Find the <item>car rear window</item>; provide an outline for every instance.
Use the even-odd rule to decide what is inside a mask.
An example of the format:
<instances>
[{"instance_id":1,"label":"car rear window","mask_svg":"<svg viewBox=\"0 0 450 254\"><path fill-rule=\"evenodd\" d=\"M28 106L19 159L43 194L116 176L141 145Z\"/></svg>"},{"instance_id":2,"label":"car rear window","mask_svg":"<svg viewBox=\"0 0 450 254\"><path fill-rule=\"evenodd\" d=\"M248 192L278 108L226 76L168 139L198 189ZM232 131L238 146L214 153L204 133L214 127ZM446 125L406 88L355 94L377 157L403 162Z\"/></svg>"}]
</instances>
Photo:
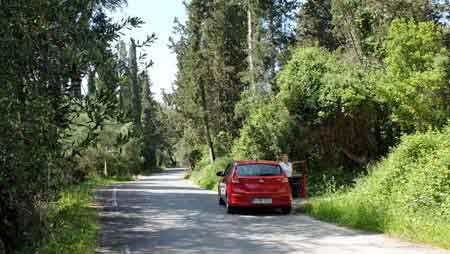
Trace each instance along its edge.
<instances>
[{"instance_id":1,"label":"car rear window","mask_svg":"<svg viewBox=\"0 0 450 254\"><path fill-rule=\"evenodd\" d=\"M240 176L277 176L281 175L281 169L280 167L276 165L258 164L250 164L248 165L238 165L237 168L237 174Z\"/></svg>"}]
</instances>

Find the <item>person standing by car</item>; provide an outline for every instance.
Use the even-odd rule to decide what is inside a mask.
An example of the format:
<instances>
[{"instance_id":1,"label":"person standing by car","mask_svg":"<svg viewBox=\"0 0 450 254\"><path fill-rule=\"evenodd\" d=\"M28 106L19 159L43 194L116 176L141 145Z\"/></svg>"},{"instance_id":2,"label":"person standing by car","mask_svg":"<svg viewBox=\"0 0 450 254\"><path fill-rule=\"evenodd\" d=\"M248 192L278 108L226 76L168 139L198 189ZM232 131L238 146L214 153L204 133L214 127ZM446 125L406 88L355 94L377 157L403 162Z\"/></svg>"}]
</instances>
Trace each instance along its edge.
<instances>
[{"instance_id":1,"label":"person standing by car","mask_svg":"<svg viewBox=\"0 0 450 254\"><path fill-rule=\"evenodd\" d=\"M292 193L293 197L294 195L294 181L293 183L294 178L292 177L293 169L292 164L289 160L288 154L287 153L283 153L281 156L281 160L279 163L280 166L285 173L288 178L289 183Z\"/></svg>"},{"instance_id":2,"label":"person standing by car","mask_svg":"<svg viewBox=\"0 0 450 254\"><path fill-rule=\"evenodd\" d=\"M289 160L288 154L284 153L281 156L281 160L279 164L282 169L290 180L291 176L292 178L292 164Z\"/></svg>"}]
</instances>

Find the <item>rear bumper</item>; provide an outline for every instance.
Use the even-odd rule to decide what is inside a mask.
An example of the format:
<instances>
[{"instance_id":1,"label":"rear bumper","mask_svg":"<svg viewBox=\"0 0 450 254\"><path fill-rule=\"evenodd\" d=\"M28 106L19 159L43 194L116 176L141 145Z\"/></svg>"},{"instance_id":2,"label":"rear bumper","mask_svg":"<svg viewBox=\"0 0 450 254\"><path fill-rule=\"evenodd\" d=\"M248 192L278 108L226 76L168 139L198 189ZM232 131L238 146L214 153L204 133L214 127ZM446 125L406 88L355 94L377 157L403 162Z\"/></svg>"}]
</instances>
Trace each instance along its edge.
<instances>
[{"instance_id":1,"label":"rear bumper","mask_svg":"<svg viewBox=\"0 0 450 254\"><path fill-rule=\"evenodd\" d=\"M234 206L249 207L292 207L292 195L289 193L276 194L270 193L256 193L246 194L236 193L232 193L230 196L228 201L230 205ZM253 204L252 201L256 198L272 198L272 204Z\"/></svg>"}]
</instances>

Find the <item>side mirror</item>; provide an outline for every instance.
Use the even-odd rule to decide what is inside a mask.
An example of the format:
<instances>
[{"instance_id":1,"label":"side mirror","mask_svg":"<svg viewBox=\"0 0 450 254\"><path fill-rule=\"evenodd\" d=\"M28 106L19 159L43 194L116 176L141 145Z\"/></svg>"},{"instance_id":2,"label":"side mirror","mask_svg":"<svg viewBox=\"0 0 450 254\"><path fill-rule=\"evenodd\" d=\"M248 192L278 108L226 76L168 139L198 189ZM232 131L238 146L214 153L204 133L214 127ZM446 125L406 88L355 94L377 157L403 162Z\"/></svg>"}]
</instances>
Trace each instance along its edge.
<instances>
[{"instance_id":1,"label":"side mirror","mask_svg":"<svg viewBox=\"0 0 450 254\"><path fill-rule=\"evenodd\" d=\"M220 171L216 173L216 176L223 177L224 176L224 172Z\"/></svg>"}]
</instances>

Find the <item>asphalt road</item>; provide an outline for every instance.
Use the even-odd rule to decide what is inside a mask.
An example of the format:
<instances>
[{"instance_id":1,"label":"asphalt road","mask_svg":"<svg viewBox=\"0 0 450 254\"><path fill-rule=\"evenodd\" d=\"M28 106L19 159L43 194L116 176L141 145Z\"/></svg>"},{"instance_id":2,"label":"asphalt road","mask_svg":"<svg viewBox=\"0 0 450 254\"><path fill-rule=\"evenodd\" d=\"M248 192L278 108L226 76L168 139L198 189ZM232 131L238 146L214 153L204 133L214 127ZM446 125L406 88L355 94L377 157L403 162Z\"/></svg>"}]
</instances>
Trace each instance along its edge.
<instances>
[{"instance_id":1,"label":"asphalt road","mask_svg":"<svg viewBox=\"0 0 450 254\"><path fill-rule=\"evenodd\" d=\"M98 242L97 253L146 254L157 254L161 253L174 254L188 254L193 253L204 254L225 253L229 254L246 253L331 253L335 254L354 253L392 254L433 253L450 253L445 251L391 239L379 234L370 234L347 229L318 221L302 215L283 215L269 211L260 212L250 211L234 215L226 214L225 209L218 205L216 192L200 189L189 181L182 179L183 170L170 170L156 175L147 177L135 182L126 183L98 190L95 194L96 200L104 205L100 212L102 229Z\"/></svg>"}]
</instances>

